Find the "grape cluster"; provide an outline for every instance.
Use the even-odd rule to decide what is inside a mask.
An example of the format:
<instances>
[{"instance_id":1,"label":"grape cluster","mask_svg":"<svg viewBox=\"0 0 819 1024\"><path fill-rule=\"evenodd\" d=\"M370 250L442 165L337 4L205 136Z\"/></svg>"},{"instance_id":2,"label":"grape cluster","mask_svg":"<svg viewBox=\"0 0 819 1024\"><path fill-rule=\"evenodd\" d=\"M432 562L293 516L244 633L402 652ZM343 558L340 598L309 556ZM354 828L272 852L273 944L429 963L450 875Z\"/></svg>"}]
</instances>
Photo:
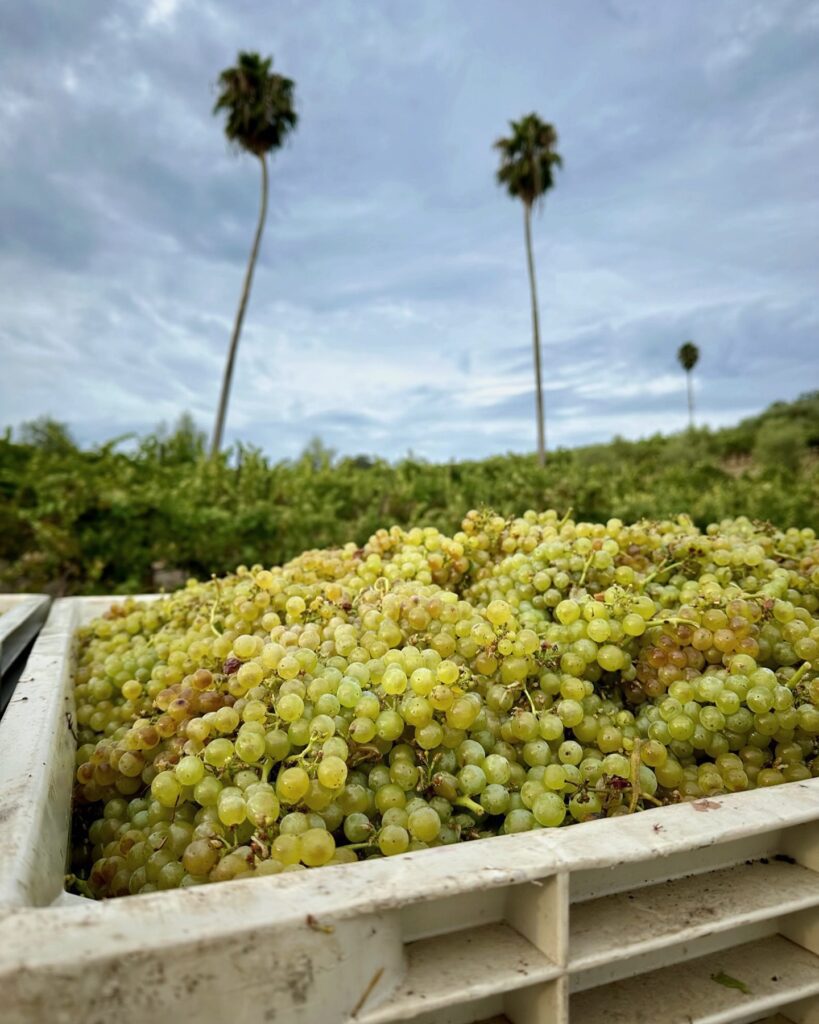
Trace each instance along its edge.
<instances>
[{"instance_id":1,"label":"grape cluster","mask_svg":"<svg viewBox=\"0 0 819 1024\"><path fill-rule=\"evenodd\" d=\"M379 530L365 545L307 552L280 568L240 567L232 576L189 585L152 603L126 599L80 631L74 684L78 730L73 865L78 889L97 897L110 897L339 863L628 813L654 806L819 776L819 544L812 530L784 531L739 517L698 531L686 517L661 521L582 523L550 511L507 519L482 509L468 513L455 537L427 528Z\"/></svg>"}]
</instances>

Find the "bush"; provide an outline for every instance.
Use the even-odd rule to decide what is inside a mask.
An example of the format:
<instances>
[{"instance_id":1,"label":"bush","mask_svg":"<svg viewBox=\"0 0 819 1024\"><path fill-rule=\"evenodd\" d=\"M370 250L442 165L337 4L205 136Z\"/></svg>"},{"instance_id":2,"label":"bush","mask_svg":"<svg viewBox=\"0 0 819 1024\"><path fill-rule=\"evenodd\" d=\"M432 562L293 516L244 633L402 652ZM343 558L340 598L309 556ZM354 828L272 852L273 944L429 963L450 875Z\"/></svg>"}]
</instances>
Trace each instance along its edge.
<instances>
[{"instance_id":1,"label":"bush","mask_svg":"<svg viewBox=\"0 0 819 1024\"><path fill-rule=\"evenodd\" d=\"M737 514L786 525L819 527L819 462L810 451L819 441L819 396L810 395L725 431L700 430L689 434L555 451L541 470L532 456L511 454L475 461L432 464L411 457L393 464L369 457L338 458L315 440L297 460L271 463L256 448L241 446L213 461L206 458L204 440L190 421L131 442L132 451L122 451L122 438L90 450L79 449L62 426L41 420L16 440L0 436L0 588L82 594L152 590L180 573L201 577L225 573L240 563L279 564L305 549L365 541L378 527L425 523L450 533L456 530L465 509L489 506L504 515L551 507L585 520L658 518L686 511L699 527ZM753 464L738 475L726 472L726 459L754 454Z\"/></svg>"},{"instance_id":2,"label":"bush","mask_svg":"<svg viewBox=\"0 0 819 1024\"><path fill-rule=\"evenodd\" d=\"M770 419L765 422L758 431L753 451L754 458L765 468L796 474L806 450L807 434L805 427L801 422L782 419Z\"/></svg>"}]
</instances>

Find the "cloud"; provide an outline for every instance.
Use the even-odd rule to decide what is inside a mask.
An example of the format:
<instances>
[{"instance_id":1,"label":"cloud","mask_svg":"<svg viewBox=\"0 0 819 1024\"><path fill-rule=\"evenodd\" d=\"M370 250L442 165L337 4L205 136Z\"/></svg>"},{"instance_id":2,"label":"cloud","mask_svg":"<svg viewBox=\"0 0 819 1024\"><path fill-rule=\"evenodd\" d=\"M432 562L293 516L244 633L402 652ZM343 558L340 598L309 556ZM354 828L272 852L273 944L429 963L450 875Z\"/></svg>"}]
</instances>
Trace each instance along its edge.
<instances>
[{"instance_id":1,"label":"cloud","mask_svg":"<svg viewBox=\"0 0 819 1024\"><path fill-rule=\"evenodd\" d=\"M410 9L340 0L260 6L245 0L122 0L104 11L89 0L32 3L1 6L0 190L0 407L9 425L46 413L68 421L88 441L173 420L187 408L204 428L210 424L258 207L259 171L253 159L231 152L211 111L217 74L244 47L273 52L275 68L295 78L300 122L291 142L271 161L271 204L231 394L227 437L262 445L273 457L293 456L316 433L341 452L450 458L532 448L535 434L530 315L520 207L495 186L493 142L511 118L535 108L557 125L565 166L534 225L549 441L561 445L680 429L686 423L685 382L674 353L690 337L703 351L695 376L698 418L716 426L804 390L816 380L819 309L815 286L819 117L814 104L819 3L730 1L712 8L647 7L641 0L602 0L583 10L571 5L479 4L467 20L455 0L420 1Z\"/></svg>"},{"instance_id":2,"label":"cloud","mask_svg":"<svg viewBox=\"0 0 819 1024\"><path fill-rule=\"evenodd\" d=\"M144 20L145 24L149 26L166 25L172 21L178 10L182 5L182 0L150 0L146 11Z\"/></svg>"}]
</instances>

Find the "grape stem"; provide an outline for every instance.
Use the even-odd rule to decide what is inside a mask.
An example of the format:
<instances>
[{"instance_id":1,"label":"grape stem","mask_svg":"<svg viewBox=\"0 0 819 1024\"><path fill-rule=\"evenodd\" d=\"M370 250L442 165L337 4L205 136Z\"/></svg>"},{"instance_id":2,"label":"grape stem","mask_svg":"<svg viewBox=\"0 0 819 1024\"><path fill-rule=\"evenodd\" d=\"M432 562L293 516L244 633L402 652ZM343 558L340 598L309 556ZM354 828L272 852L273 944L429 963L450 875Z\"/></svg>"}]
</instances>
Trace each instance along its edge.
<instances>
[{"instance_id":1,"label":"grape stem","mask_svg":"<svg viewBox=\"0 0 819 1024\"><path fill-rule=\"evenodd\" d=\"M596 552L593 548L587 558L584 564L582 572L577 584L579 587L583 585L589 568L590 568L592 561Z\"/></svg>"},{"instance_id":2,"label":"grape stem","mask_svg":"<svg viewBox=\"0 0 819 1024\"><path fill-rule=\"evenodd\" d=\"M641 591L655 578L662 573L681 566L685 564L685 560L679 561L661 565L650 574L644 578L641 584Z\"/></svg>"},{"instance_id":3,"label":"grape stem","mask_svg":"<svg viewBox=\"0 0 819 1024\"><path fill-rule=\"evenodd\" d=\"M629 807L629 813L634 813L637 809L637 805L639 801L648 802L659 807L664 806L663 802L653 796L643 792L639 778L640 769L642 762L640 752L643 741L637 738L631 754L630 767L631 796Z\"/></svg>"},{"instance_id":4,"label":"grape stem","mask_svg":"<svg viewBox=\"0 0 819 1024\"><path fill-rule=\"evenodd\" d=\"M538 715L538 712L536 707L527 687L524 684L522 687L523 691L527 698L531 708L533 714Z\"/></svg>"},{"instance_id":5,"label":"grape stem","mask_svg":"<svg viewBox=\"0 0 819 1024\"><path fill-rule=\"evenodd\" d=\"M87 881L73 874L69 874L65 876L65 883L68 888L72 887L81 895L89 899L95 899L94 894Z\"/></svg>"},{"instance_id":6,"label":"grape stem","mask_svg":"<svg viewBox=\"0 0 819 1024\"><path fill-rule=\"evenodd\" d=\"M214 575L213 580L216 590L216 597L211 607L209 621L210 629L216 637L221 636L220 632L215 625L215 620L216 612L220 602L221 596L221 590L219 581Z\"/></svg>"},{"instance_id":7,"label":"grape stem","mask_svg":"<svg viewBox=\"0 0 819 1024\"><path fill-rule=\"evenodd\" d=\"M789 680L787 685L792 689L795 688L810 668L811 667L810 662L805 661Z\"/></svg>"},{"instance_id":8,"label":"grape stem","mask_svg":"<svg viewBox=\"0 0 819 1024\"><path fill-rule=\"evenodd\" d=\"M370 848L377 844L375 836L371 840L353 844L344 844L342 848L347 849L354 850Z\"/></svg>"},{"instance_id":9,"label":"grape stem","mask_svg":"<svg viewBox=\"0 0 819 1024\"><path fill-rule=\"evenodd\" d=\"M310 739L308 743L302 751L298 754L292 755L285 760L288 764L292 762L298 763L306 759L312 752L314 748L314 740L318 737L314 734Z\"/></svg>"},{"instance_id":10,"label":"grape stem","mask_svg":"<svg viewBox=\"0 0 819 1024\"><path fill-rule=\"evenodd\" d=\"M356 747L351 754L351 762L354 766L369 761L378 760L380 753L377 747L367 744L363 744Z\"/></svg>"},{"instance_id":11,"label":"grape stem","mask_svg":"<svg viewBox=\"0 0 819 1024\"><path fill-rule=\"evenodd\" d=\"M634 742L634 747L631 754L630 772L631 776L631 797L629 807L629 813L634 813L641 796L640 774L641 760L640 752L642 742L640 738L636 738Z\"/></svg>"},{"instance_id":12,"label":"grape stem","mask_svg":"<svg viewBox=\"0 0 819 1024\"><path fill-rule=\"evenodd\" d=\"M681 617L672 616L665 618L653 618L646 621L646 626L661 624L683 624L692 626L696 628L700 628L700 623L693 620Z\"/></svg>"},{"instance_id":13,"label":"grape stem","mask_svg":"<svg viewBox=\"0 0 819 1024\"><path fill-rule=\"evenodd\" d=\"M435 754L430 760L424 751L425 759L426 781L422 788L420 781L416 788L420 793L432 786L432 778L437 764L440 760L441 754Z\"/></svg>"},{"instance_id":14,"label":"grape stem","mask_svg":"<svg viewBox=\"0 0 819 1024\"><path fill-rule=\"evenodd\" d=\"M467 796L463 796L456 798L453 802L454 804L465 807L474 813L482 816L486 813L484 808L478 803Z\"/></svg>"}]
</instances>

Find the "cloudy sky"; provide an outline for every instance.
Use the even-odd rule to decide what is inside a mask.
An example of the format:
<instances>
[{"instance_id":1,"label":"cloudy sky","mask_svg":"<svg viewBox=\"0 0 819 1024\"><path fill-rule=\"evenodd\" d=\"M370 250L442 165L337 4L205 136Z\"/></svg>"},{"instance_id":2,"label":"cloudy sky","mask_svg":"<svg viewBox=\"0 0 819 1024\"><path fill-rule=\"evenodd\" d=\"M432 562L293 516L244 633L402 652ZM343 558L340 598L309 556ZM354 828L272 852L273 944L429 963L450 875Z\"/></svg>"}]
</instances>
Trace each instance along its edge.
<instances>
[{"instance_id":1,"label":"cloudy sky","mask_svg":"<svg viewBox=\"0 0 819 1024\"><path fill-rule=\"evenodd\" d=\"M215 78L243 47L274 54L274 67L295 80L300 127L272 164L270 213L238 358L226 437L260 444L272 457L292 457L316 434L339 451L449 459L534 447L532 354L521 209L494 184L493 141L513 118L533 110L556 125L565 166L535 223L549 442L561 446L680 429L685 421L684 376L674 358L679 343L692 337L702 350L696 381L699 418L713 425L727 423L819 384L819 105L819 2L788 0L583 0L418 0L401 4L375 0L7 0L0 5L0 427L47 414L69 423L84 443L173 420L186 409L209 429L257 210L260 174L253 158L232 154L212 110Z\"/></svg>"}]
</instances>

